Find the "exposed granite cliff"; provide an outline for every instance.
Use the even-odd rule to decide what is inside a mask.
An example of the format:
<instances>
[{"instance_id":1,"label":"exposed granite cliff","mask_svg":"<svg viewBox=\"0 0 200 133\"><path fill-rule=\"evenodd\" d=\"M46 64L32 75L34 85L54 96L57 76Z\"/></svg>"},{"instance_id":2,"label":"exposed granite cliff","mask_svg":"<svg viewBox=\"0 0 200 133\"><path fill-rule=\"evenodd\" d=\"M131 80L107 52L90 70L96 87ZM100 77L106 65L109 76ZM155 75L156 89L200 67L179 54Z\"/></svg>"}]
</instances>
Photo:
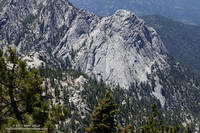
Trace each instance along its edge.
<instances>
[{"instance_id":1,"label":"exposed granite cliff","mask_svg":"<svg viewBox=\"0 0 200 133\"><path fill-rule=\"evenodd\" d=\"M126 91L121 98L127 100L133 107L138 105L134 101L143 105L150 104L154 102L160 103L160 107L169 111L173 118L183 121L189 120L198 126L200 117L199 114L200 90L198 78L185 67L169 57L165 48L159 36L154 29L145 25L143 20L139 18L133 13L123 10L118 10L114 15L106 17L100 17L82 10L77 9L66 0L5 0L1 6L0 19L0 46L15 45L23 55L32 54L32 65L44 62L53 66L65 69L72 68L83 72L112 86L118 85ZM123 103L124 109L133 112L127 105L125 100ZM29 59L29 57L24 57L25 59Z\"/></svg>"}]
</instances>

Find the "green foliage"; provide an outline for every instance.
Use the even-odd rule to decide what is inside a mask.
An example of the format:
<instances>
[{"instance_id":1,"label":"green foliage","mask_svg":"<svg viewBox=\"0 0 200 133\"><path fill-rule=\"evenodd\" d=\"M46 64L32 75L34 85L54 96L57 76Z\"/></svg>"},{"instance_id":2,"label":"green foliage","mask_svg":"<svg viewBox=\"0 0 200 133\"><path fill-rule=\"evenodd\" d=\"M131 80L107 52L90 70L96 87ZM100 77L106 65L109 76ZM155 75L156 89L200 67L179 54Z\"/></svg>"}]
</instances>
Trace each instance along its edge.
<instances>
[{"instance_id":1,"label":"green foliage","mask_svg":"<svg viewBox=\"0 0 200 133\"><path fill-rule=\"evenodd\" d=\"M13 124L30 125L34 124L39 125L42 127L46 127L51 128L60 121L64 120L67 114L67 110L61 105L55 105L51 104L51 99L48 99L47 95L44 88L42 87L43 79L39 74L38 70L34 68L28 68L25 62L21 60L17 53L15 49L8 47L5 53L0 49L0 130L3 131L7 127L11 127Z\"/></svg>"},{"instance_id":2,"label":"green foliage","mask_svg":"<svg viewBox=\"0 0 200 133\"><path fill-rule=\"evenodd\" d=\"M154 103L152 106L152 113L149 117L145 125L144 125L140 128L140 132L143 133L179 133L181 131L180 126L171 126L163 124L162 120L161 122L160 114L157 109L157 107Z\"/></svg>"},{"instance_id":3,"label":"green foliage","mask_svg":"<svg viewBox=\"0 0 200 133\"><path fill-rule=\"evenodd\" d=\"M45 127L47 127L51 129L54 129L56 124L58 124L59 121L63 121L65 120L67 115L68 115L68 110L61 105L56 105L52 107L50 111L49 109L48 115L48 119L45 124Z\"/></svg>"},{"instance_id":4,"label":"green foliage","mask_svg":"<svg viewBox=\"0 0 200 133\"><path fill-rule=\"evenodd\" d=\"M189 127L186 127L184 131L184 133L192 133L192 132Z\"/></svg>"},{"instance_id":5,"label":"green foliage","mask_svg":"<svg viewBox=\"0 0 200 133\"><path fill-rule=\"evenodd\" d=\"M173 56L179 60L192 67L199 71L200 64L199 61L200 55L198 54L199 52L199 45L200 37L199 39L200 33L200 26L194 25L185 24L180 22L177 22L167 18L161 16L153 15L149 15L151 16L147 16L141 17L145 20L146 24L152 27L157 31L165 45L169 53Z\"/></svg>"},{"instance_id":6,"label":"green foliage","mask_svg":"<svg viewBox=\"0 0 200 133\"><path fill-rule=\"evenodd\" d=\"M85 130L89 133L113 133L117 131L117 124L115 120L115 117L118 113L118 106L114 103L112 94L111 93L107 93L105 97L106 98L101 99L98 105L95 109L95 110L92 115L92 123L89 128L88 128Z\"/></svg>"},{"instance_id":7,"label":"green foliage","mask_svg":"<svg viewBox=\"0 0 200 133\"><path fill-rule=\"evenodd\" d=\"M60 84L63 79L65 80L69 78L73 80L78 78L82 75L88 82L83 85L83 89L80 94L82 99L84 99L87 104L89 109L94 109L94 105L96 105L100 97L101 99L110 88L102 82L89 78L84 74L70 69L66 71L54 69L50 69L48 66L44 66L40 70L28 68L25 62L21 61L14 49L9 49L5 52L0 51L0 120L1 130L11 126L14 124L39 124L50 129L54 129L56 124L61 123L62 126L56 126L63 131L66 129L71 132L82 132L86 125L91 122L91 123L89 128L85 129L90 133L107 132L130 133L151 133L153 132L158 133L162 132L181 133L191 133L189 129L183 131L184 128L179 126L169 126L168 123L175 125L180 122L175 120L171 114L164 113L168 118L163 119L160 114L155 105L152 107L152 113L148 118L145 125L144 124L145 118L149 109L145 108L154 101L151 100L147 102L144 97L138 102L138 95L134 95L135 92L140 92L141 95L148 97L147 92L151 90L150 85L145 83L136 83L127 91L119 87L113 88L113 96L109 93L100 102L93 113L91 121L88 114L82 120L80 116L84 115L85 112L81 112L73 107L77 106L69 103L69 92L68 88L69 86L74 87L73 83L68 86L62 86ZM51 88L54 88L55 92L56 100L59 99L62 93L64 98L64 105L71 110L68 111L63 105L53 105L51 100L52 96L47 94L45 89L40 85L44 82L42 77L50 79ZM15 111L13 111L15 106L11 104L11 95L9 95L9 90L13 91L14 102L16 103L19 114ZM70 114L71 123L63 128L64 124L62 121L66 120L67 113L74 112ZM159 74L159 79L166 79L166 78ZM174 70L172 74L178 74ZM119 110L120 108L120 115L117 115ZM15 66L14 72L11 70ZM191 77L183 77L189 79ZM80 127L78 131L76 127ZM161 122L165 120L165 123ZM123 128L119 125L123 125ZM179 68L177 65L175 67Z\"/></svg>"},{"instance_id":8,"label":"green foliage","mask_svg":"<svg viewBox=\"0 0 200 133\"><path fill-rule=\"evenodd\" d=\"M85 73L77 71L72 69L68 69L66 72L67 74L71 76L75 79L80 77L82 74L85 78L89 78L88 77Z\"/></svg>"}]
</instances>

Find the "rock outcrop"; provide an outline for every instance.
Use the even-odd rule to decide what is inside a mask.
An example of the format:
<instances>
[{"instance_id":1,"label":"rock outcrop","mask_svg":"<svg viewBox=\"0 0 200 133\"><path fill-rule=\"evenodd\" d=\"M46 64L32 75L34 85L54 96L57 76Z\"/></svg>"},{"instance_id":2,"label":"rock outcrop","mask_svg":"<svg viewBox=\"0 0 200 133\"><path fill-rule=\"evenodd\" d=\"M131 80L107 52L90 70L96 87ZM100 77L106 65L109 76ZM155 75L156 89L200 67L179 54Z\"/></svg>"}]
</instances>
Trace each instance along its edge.
<instances>
[{"instance_id":1,"label":"rock outcrop","mask_svg":"<svg viewBox=\"0 0 200 133\"><path fill-rule=\"evenodd\" d=\"M74 7L66 0L45 0L39 1L33 0L29 1L23 0L18 1L10 1L4 9L0 18L2 18L0 22L1 26L1 32L0 37L2 40L0 45L14 44L21 52L32 52L34 51L42 53L41 58L47 62L63 68L72 67L104 81L110 84L116 85L118 84L122 87L129 88L132 82L136 80L139 81L147 81L147 73L151 73L151 66L156 62L159 64L163 64L166 51L158 35L155 30L144 25L144 21L132 13L121 9L111 16L101 18L82 10L79 10Z\"/></svg>"},{"instance_id":2,"label":"rock outcrop","mask_svg":"<svg viewBox=\"0 0 200 133\"><path fill-rule=\"evenodd\" d=\"M151 104L154 102L160 103L160 107L173 112L167 116L178 114L173 117L175 120L186 121L189 119L198 126L200 118L199 113L200 108L199 103L200 88L198 78L185 67L168 56L167 52L159 36L154 29L145 25L143 20L139 18L134 14L128 11L122 10L118 10L114 15L105 17L100 17L82 10L77 9L66 0L5 0L2 6L0 16L0 46L13 45L17 47L18 51L24 55L32 53L33 57L25 56L25 59L34 59L33 63L28 62L32 67L44 63L67 70L68 68L72 68L81 71L98 80L106 83L111 86L120 86L125 92L119 96L124 101L123 104L125 112L124 114L128 115L126 111L134 111L125 103L128 102L132 106ZM70 95L83 92L82 91L72 90ZM87 97L95 95L96 90L94 93L89 93ZM126 116L127 119L132 117Z\"/></svg>"}]
</instances>

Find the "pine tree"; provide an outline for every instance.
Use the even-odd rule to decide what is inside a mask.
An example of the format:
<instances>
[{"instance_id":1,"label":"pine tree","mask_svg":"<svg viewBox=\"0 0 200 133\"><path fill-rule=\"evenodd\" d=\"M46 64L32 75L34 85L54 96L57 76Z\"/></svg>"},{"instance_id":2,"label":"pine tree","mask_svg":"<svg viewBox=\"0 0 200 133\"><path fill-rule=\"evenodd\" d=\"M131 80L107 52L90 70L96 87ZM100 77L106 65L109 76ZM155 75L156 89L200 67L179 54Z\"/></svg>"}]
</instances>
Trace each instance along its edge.
<instances>
[{"instance_id":1,"label":"pine tree","mask_svg":"<svg viewBox=\"0 0 200 133\"><path fill-rule=\"evenodd\" d=\"M118 106L114 103L112 94L109 91L109 94L108 92L102 100L101 99L98 105L95 109L92 115L92 123L89 128L88 128L85 130L89 133L113 133L117 132L117 124L115 120L115 116L117 115L118 111Z\"/></svg>"},{"instance_id":2,"label":"pine tree","mask_svg":"<svg viewBox=\"0 0 200 133\"><path fill-rule=\"evenodd\" d=\"M43 86L42 88L43 79L40 75L38 70L34 68L29 68L24 61L21 60L15 49L9 47L4 53L1 49L0 52L0 129L1 131L7 127L9 127L13 124L35 124L43 126L51 127L60 121L64 119L64 115L66 115L66 111L63 106L56 106L52 105L50 100L45 93Z\"/></svg>"},{"instance_id":3,"label":"pine tree","mask_svg":"<svg viewBox=\"0 0 200 133\"><path fill-rule=\"evenodd\" d=\"M163 124L161 120L159 111L158 110L156 105L154 103L152 106L152 113L149 117L147 121L147 124L141 127L140 128L140 132L143 133L179 133L180 129L180 127L178 126L171 126Z\"/></svg>"},{"instance_id":4,"label":"pine tree","mask_svg":"<svg viewBox=\"0 0 200 133\"><path fill-rule=\"evenodd\" d=\"M186 127L184 131L184 133L192 133L192 132L189 127Z\"/></svg>"}]
</instances>

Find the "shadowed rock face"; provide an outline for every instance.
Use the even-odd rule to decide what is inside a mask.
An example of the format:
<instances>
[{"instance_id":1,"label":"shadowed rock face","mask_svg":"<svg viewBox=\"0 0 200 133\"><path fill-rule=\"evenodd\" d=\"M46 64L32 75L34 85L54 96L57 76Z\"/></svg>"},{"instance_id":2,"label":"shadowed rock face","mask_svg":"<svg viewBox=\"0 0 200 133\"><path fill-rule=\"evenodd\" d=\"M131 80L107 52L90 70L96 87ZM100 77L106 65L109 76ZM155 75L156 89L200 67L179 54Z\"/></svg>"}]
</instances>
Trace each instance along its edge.
<instances>
[{"instance_id":1,"label":"shadowed rock face","mask_svg":"<svg viewBox=\"0 0 200 133\"><path fill-rule=\"evenodd\" d=\"M146 24L155 28L158 33L160 36L169 54L181 61L185 63L194 69L199 70L200 66L200 61L199 63L200 55L199 53L200 49L200 37L199 39L200 33L200 26L197 26L185 24L160 16L156 15L151 15L149 16L144 16L143 19L144 19Z\"/></svg>"},{"instance_id":2,"label":"shadowed rock face","mask_svg":"<svg viewBox=\"0 0 200 133\"><path fill-rule=\"evenodd\" d=\"M141 81L147 81L147 76L146 74L151 72L151 67L155 62L163 64L159 62L164 62L164 54L166 51L162 43L155 30L145 25L143 21L130 12L123 10L119 10L112 16L101 18L81 10L79 10L74 7L66 0L51 0L33 1L20 0L8 2L3 10L0 23L1 25L1 32L0 37L2 38L1 45L13 44L17 46L20 51L24 52L35 51L40 52L42 57L52 64L57 65L64 68L69 66L69 64L74 68L95 76L99 79L102 79L108 83L115 85L118 84L122 87L128 88L134 80Z\"/></svg>"}]
</instances>

